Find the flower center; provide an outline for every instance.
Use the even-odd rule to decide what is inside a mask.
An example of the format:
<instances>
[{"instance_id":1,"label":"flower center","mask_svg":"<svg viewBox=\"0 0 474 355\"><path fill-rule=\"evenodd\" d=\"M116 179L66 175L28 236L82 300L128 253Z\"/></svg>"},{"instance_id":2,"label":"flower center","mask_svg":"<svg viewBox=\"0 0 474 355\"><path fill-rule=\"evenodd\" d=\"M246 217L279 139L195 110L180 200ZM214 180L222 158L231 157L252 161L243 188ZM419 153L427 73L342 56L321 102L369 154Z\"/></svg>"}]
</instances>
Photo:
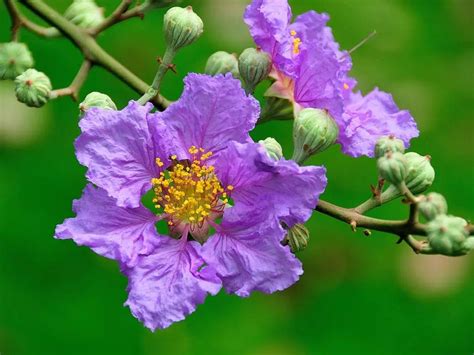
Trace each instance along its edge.
<instances>
[{"instance_id":1,"label":"flower center","mask_svg":"<svg viewBox=\"0 0 474 355\"><path fill-rule=\"evenodd\" d=\"M207 222L212 221L221 215L225 206L228 202L228 192L232 191L233 187L229 185L225 190L214 172L214 166L205 163L212 156L212 152L205 152L204 149L193 146L189 149L192 159L178 161L176 156L171 156L172 163L165 171L161 172L159 177L151 179L155 196L152 201L157 209L163 209L170 228L180 226L180 231L184 230L184 226L189 226L189 231L199 229L202 235L202 228L207 226ZM163 163L158 157L155 162L159 167L163 167Z\"/></svg>"},{"instance_id":2,"label":"flower center","mask_svg":"<svg viewBox=\"0 0 474 355\"><path fill-rule=\"evenodd\" d=\"M293 43L293 54L295 54L295 55L300 53L300 49L299 48L302 42L301 43L301 38L297 37L297 33L295 30L291 30L290 33Z\"/></svg>"}]
</instances>

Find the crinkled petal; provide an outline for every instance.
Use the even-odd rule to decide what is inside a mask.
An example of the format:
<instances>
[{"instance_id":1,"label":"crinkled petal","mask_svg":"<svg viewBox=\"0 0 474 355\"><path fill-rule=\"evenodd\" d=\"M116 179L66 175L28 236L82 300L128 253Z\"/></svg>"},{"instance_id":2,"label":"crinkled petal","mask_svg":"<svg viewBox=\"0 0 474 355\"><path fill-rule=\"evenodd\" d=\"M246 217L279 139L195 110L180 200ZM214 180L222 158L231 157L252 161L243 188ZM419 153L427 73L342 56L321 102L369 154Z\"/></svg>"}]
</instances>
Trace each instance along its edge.
<instances>
[{"instance_id":1,"label":"crinkled petal","mask_svg":"<svg viewBox=\"0 0 474 355\"><path fill-rule=\"evenodd\" d=\"M325 168L316 166L300 167L295 162L282 159L275 161L269 158L264 149L260 144L251 143L243 144L232 142L226 151L222 153L216 163L216 173L225 187L231 184L234 188L231 195L237 209L257 211L263 204L267 213L276 216L290 226L296 223L304 223L311 215L313 210L316 206L320 195L325 189L327 182L325 174Z\"/></svg>"},{"instance_id":2,"label":"crinkled petal","mask_svg":"<svg viewBox=\"0 0 474 355\"><path fill-rule=\"evenodd\" d=\"M367 95L363 96L359 93L352 94L345 108L343 119L339 122L340 130L339 141L345 154L355 157L365 155L370 157L374 157L374 148L377 141L381 136L392 135L402 140L407 148L411 139L417 137L419 134L415 120L407 110L400 110L395 103L392 96L376 88Z\"/></svg>"},{"instance_id":3,"label":"crinkled petal","mask_svg":"<svg viewBox=\"0 0 474 355\"><path fill-rule=\"evenodd\" d=\"M330 51L315 46L304 50L300 53L301 59L301 64L299 68L298 77L295 81L295 90L294 97L296 102L304 107L327 109L336 120L342 115L343 107L343 98L341 92L344 84L341 80L341 65Z\"/></svg>"},{"instance_id":4,"label":"crinkled petal","mask_svg":"<svg viewBox=\"0 0 474 355\"><path fill-rule=\"evenodd\" d=\"M123 271L129 278L128 290L129 296L125 304L129 307L133 315L141 321L145 326L153 331L157 328L163 329L175 322L182 320L196 309L197 305L203 303L208 293L214 295L218 293L221 287L221 282L211 267L205 264L204 260L199 256L201 246L196 242L189 242L185 240L177 240L170 238L162 238L154 251L148 255L140 257L136 265L132 268L127 268Z\"/></svg>"},{"instance_id":5,"label":"crinkled petal","mask_svg":"<svg viewBox=\"0 0 474 355\"><path fill-rule=\"evenodd\" d=\"M212 152L215 157L226 147L229 141L246 142L250 139L248 132L253 129L260 113L258 102L252 97L246 95L239 81L233 78L231 74L225 75L212 76L197 74L189 74L185 79L185 89L180 99L163 112L154 114L166 123L166 129L172 131L168 134L175 136L176 145L180 147L179 151L174 153L182 159L189 157L187 151L192 145Z\"/></svg>"},{"instance_id":6,"label":"crinkled petal","mask_svg":"<svg viewBox=\"0 0 474 355\"><path fill-rule=\"evenodd\" d=\"M161 155L155 150L150 131L147 117L152 105L141 106L135 102L130 102L128 106L120 111L105 110L97 108L90 108L79 123L82 132L75 143L77 157L80 163L88 168L86 176L91 182L107 191L108 195L116 199L119 206L135 208L139 206L142 195L151 188L151 178L157 175L155 159Z\"/></svg>"},{"instance_id":7,"label":"crinkled petal","mask_svg":"<svg viewBox=\"0 0 474 355\"><path fill-rule=\"evenodd\" d=\"M57 226L55 233L57 239L72 239L79 245L87 246L100 255L116 260L128 265L132 265L140 254L145 254L149 252L158 236L155 226L156 216L143 206L135 208L125 208L117 206L114 199L108 196L105 190L96 188L89 184L84 190L83 195L80 199L73 202L73 210L77 217L66 219L62 224Z\"/></svg>"},{"instance_id":8,"label":"crinkled petal","mask_svg":"<svg viewBox=\"0 0 474 355\"><path fill-rule=\"evenodd\" d=\"M291 10L287 0L255 0L249 5L248 5L244 14L244 21L248 26L251 34L255 42L261 49L270 54L274 64L278 69L288 75L292 76L295 71L292 52L292 41L289 27L292 16Z\"/></svg>"},{"instance_id":9,"label":"crinkled petal","mask_svg":"<svg viewBox=\"0 0 474 355\"><path fill-rule=\"evenodd\" d=\"M257 210L251 211L241 216L232 208L226 211L218 232L209 239L204 245L202 254L207 263L217 271L217 275L221 278L226 291L244 297L249 296L251 292L258 291L269 293L285 289L297 281L303 272L301 263L291 252L288 246L282 246L280 242L285 233L275 218L269 218Z\"/></svg>"}]
</instances>

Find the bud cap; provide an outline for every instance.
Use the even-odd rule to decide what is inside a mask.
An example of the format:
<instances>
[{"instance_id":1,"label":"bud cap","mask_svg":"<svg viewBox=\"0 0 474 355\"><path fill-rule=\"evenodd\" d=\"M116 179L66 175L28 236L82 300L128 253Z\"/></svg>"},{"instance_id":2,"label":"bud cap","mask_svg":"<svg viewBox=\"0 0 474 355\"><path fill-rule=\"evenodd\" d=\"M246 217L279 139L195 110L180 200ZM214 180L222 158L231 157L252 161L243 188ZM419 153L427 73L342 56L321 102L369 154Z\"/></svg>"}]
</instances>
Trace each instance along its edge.
<instances>
[{"instance_id":1,"label":"bud cap","mask_svg":"<svg viewBox=\"0 0 474 355\"><path fill-rule=\"evenodd\" d=\"M335 143L339 132L338 126L327 110L316 109L312 108L307 108L300 111L294 121L293 128L293 133L294 151L292 159L299 163L303 162L310 156L325 150Z\"/></svg>"},{"instance_id":2,"label":"bud cap","mask_svg":"<svg viewBox=\"0 0 474 355\"><path fill-rule=\"evenodd\" d=\"M208 59L205 69L205 73L209 75L213 75L224 74L230 72L234 78L239 78L238 62L237 58L235 54L231 54L224 51L218 51L211 55Z\"/></svg>"},{"instance_id":3,"label":"bud cap","mask_svg":"<svg viewBox=\"0 0 474 355\"><path fill-rule=\"evenodd\" d=\"M274 138L270 137L269 137L264 140L260 140L258 143L265 147L268 156L272 159L276 161L281 159L283 157L283 153L281 145Z\"/></svg>"},{"instance_id":4,"label":"bud cap","mask_svg":"<svg viewBox=\"0 0 474 355\"><path fill-rule=\"evenodd\" d=\"M396 153L389 152L377 160L377 167L379 175L382 178L393 185L398 186L405 181L407 175L408 169L407 162L405 157L402 153L394 152Z\"/></svg>"},{"instance_id":5,"label":"bud cap","mask_svg":"<svg viewBox=\"0 0 474 355\"><path fill-rule=\"evenodd\" d=\"M445 198L440 193L432 192L423 198L422 202L419 202L418 207L420 212L428 221L432 220L439 215L443 214L447 214L448 208L447 202Z\"/></svg>"},{"instance_id":6,"label":"bud cap","mask_svg":"<svg viewBox=\"0 0 474 355\"><path fill-rule=\"evenodd\" d=\"M86 29L90 29L95 27L102 23L104 19L103 9L97 6L94 0L74 0L72 4L67 8L63 16L74 24L82 28Z\"/></svg>"},{"instance_id":7,"label":"bud cap","mask_svg":"<svg viewBox=\"0 0 474 355\"><path fill-rule=\"evenodd\" d=\"M303 250L307 247L310 237L308 229L302 224L296 224L289 229L287 234L282 243L289 245L292 252L295 253Z\"/></svg>"},{"instance_id":8,"label":"bud cap","mask_svg":"<svg viewBox=\"0 0 474 355\"><path fill-rule=\"evenodd\" d=\"M271 70L271 60L267 53L264 52L259 49L251 48L246 48L240 55L238 61L238 66L240 75L243 80L248 93L253 92L256 86L263 80L268 77Z\"/></svg>"},{"instance_id":9,"label":"bud cap","mask_svg":"<svg viewBox=\"0 0 474 355\"><path fill-rule=\"evenodd\" d=\"M193 11L191 5L185 8L177 7L170 8L166 13L164 17L164 27L165 39L168 46L175 51L183 47L191 44L201 36L204 26L200 17Z\"/></svg>"},{"instance_id":10,"label":"bud cap","mask_svg":"<svg viewBox=\"0 0 474 355\"><path fill-rule=\"evenodd\" d=\"M91 92L86 96L84 100L80 103L79 108L81 112L85 112L92 107L96 107L108 110L117 110L116 106L112 99L108 95L98 92Z\"/></svg>"},{"instance_id":11,"label":"bud cap","mask_svg":"<svg viewBox=\"0 0 474 355\"><path fill-rule=\"evenodd\" d=\"M404 144L402 140L398 139L392 135L388 136L384 136L380 138L377 142L375 146L375 158L379 158L383 156L388 152L395 152L404 153L405 149L405 148Z\"/></svg>"},{"instance_id":12,"label":"bud cap","mask_svg":"<svg viewBox=\"0 0 474 355\"><path fill-rule=\"evenodd\" d=\"M34 65L34 61L31 53L25 43L11 42L0 44L0 80L11 80L15 79L18 75L22 74L26 69L30 68Z\"/></svg>"},{"instance_id":13,"label":"bud cap","mask_svg":"<svg viewBox=\"0 0 474 355\"><path fill-rule=\"evenodd\" d=\"M28 106L33 107L40 107L48 102L52 88L50 80L45 74L34 69L28 69L22 74L16 77L15 82L15 91L17 99Z\"/></svg>"},{"instance_id":14,"label":"bud cap","mask_svg":"<svg viewBox=\"0 0 474 355\"><path fill-rule=\"evenodd\" d=\"M440 254L448 256L460 256L465 255L474 248L473 237L469 237L469 234L466 228L467 222L463 219L458 217L447 215L439 215L427 224L428 244L421 251L422 253L431 254Z\"/></svg>"}]
</instances>

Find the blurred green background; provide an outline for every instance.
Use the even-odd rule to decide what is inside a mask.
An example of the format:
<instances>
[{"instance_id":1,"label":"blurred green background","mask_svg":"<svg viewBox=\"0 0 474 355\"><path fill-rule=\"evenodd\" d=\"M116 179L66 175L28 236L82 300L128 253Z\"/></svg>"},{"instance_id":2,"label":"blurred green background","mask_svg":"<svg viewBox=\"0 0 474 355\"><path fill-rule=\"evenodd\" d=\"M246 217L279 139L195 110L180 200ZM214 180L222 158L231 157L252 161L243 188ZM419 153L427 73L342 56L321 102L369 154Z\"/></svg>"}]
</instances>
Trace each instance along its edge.
<instances>
[{"instance_id":1,"label":"blurred green background","mask_svg":"<svg viewBox=\"0 0 474 355\"><path fill-rule=\"evenodd\" d=\"M126 298L126 279L121 275L115 262L102 258L70 241L57 241L52 238L55 225L71 215L71 201L79 196L85 183L84 168L76 162L72 142L79 133L77 105L66 98L52 103L41 109L28 109L15 101L11 82L0 82L0 354L9 354L450 354L472 354L474 350L474 256L454 259L414 255L408 247L396 245L394 236L376 233L369 237L352 233L348 227L323 215L314 215L309 224L312 236L308 249L299 255L304 262L305 273L297 284L286 291L271 295L254 294L247 300L221 293L210 298L184 321L156 333L146 330L122 305ZM291 2L295 14L311 9L329 12L335 36L344 48L351 48L375 28L378 35L353 54L354 74L365 93L375 85L392 93L400 107L409 109L418 121L422 136L412 144L413 151L432 155L438 177L432 189L444 193L450 204L450 212L468 218L474 217L473 161L472 134L474 130L474 45L473 24L474 4L473 0L299 0ZM216 50L238 52L253 44L241 19L246 0L189 0L204 21L207 30L196 44L182 50L176 59L178 75L168 74L163 85L164 95L177 99L182 89L182 79L188 71L202 71L208 56ZM107 50L146 80L151 81L155 68L155 58L164 51L161 29L163 9L146 15L145 21L134 19L113 28L99 38ZM334 147L311 160L311 164L324 164L328 169L329 186L323 198L345 206L354 206L369 196L368 185L376 180L374 160L354 159L341 155L338 147ZM22 37L34 54L38 69L47 73L56 88L67 86L81 63L79 52L64 39L45 40L23 31ZM93 90L106 92L121 106L138 96L105 71L95 67L81 93L81 97ZM262 124L253 134L255 140L274 135L282 144L288 157L291 153L290 122ZM407 210L398 201L372 214L389 218L403 218ZM9 41L9 21L3 3L0 7L0 42ZM110 12L119 0L97 0ZM65 0L50 1L61 12L69 3Z\"/></svg>"}]
</instances>

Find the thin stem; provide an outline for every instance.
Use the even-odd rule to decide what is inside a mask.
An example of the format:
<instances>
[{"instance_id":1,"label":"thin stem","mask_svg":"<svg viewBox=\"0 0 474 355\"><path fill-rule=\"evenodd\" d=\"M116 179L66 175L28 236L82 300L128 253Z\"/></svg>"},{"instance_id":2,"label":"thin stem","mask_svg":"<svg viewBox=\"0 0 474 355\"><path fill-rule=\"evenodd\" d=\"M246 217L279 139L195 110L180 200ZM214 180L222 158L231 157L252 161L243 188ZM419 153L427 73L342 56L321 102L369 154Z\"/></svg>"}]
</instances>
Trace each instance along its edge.
<instances>
[{"instance_id":1,"label":"thin stem","mask_svg":"<svg viewBox=\"0 0 474 355\"><path fill-rule=\"evenodd\" d=\"M67 88L59 89L52 91L50 97L52 99L63 96L71 96L74 101L77 101L79 92L85 81L92 67L92 62L86 59L83 62L78 72L75 77L71 83Z\"/></svg>"},{"instance_id":2,"label":"thin stem","mask_svg":"<svg viewBox=\"0 0 474 355\"><path fill-rule=\"evenodd\" d=\"M407 223L413 224L413 225L417 223L418 221L418 217L419 213L418 208L418 204L416 203L411 203L410 206L409 217Z\"/></svg>"},{"instance_id":3,"label":"thin stem","mask_svg":"<svg viewBox=\"0 0 474 355\"><path fill-rule=\"evenodd\" d=\"M115 24L124 20L123 17L129 8L132 2L132 0L122 0L121 2L109 17L108 17L99 25L94 29L91 32L92 35L96 35L102 32L106 29L114 25Z\"/></svg>"},{"instance_id":4,"label":"thin stem","mask_svg":"<svg viewBox=\"0 0 474 355\"><path fill-rule=\"evenodd\" d=\"M19 32L22 26L23 27L38 35L48 38L58 37L61 33L57 29L53 27L49 27L49 28L38 25L22 15L13 0L4 0L7 10L8 11L12 21L11 31L11 35L12 41L19 41Z\"/></svg>"},{"instance_id":5,"label":"thin stem","mask_svg":"<svg viewBox=\"0 0 474 355\"><path fill-rule=\"evenodd\" d=\"M156 96L159 92L161 83L163 78L167 71L174 68L172 62L176 54L175 50L170 47L167 47L163 59L160 59L160 64L151 86L147 91L138 101L141 105L146 103Z\"/></svg>"},{"instance_id":6,"label":"thin stem","mask_svg":"<svg viewBox=\"0 0 474 355\"><path fill-rule=\"evenodd\" d=\"M83 53L84 57L92 63L100 66L111 73L137 92L142 94L148 91L148 85L119 62L100 47L92 36L80 28L71 23L41 0L18 0L23 4L41 18L55 27L78 48ZM157 95L151 100L158 109L164 109L171 103L164 97Z\"/></svg>"}]
</instances>

